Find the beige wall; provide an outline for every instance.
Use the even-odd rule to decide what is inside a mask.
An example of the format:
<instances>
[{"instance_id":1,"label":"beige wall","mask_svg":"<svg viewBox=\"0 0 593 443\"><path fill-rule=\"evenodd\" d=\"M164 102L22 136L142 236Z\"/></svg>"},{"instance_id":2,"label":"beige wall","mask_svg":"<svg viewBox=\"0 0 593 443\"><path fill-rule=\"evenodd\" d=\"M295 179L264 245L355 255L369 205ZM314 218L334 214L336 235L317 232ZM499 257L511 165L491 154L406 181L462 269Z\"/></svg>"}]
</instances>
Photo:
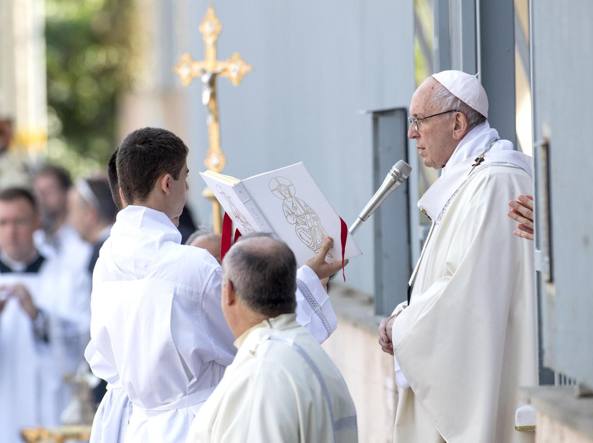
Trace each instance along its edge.
<instances>
[{"instance_id":1,"label":"beige wall","mask_svg":"<svg viewBox=\"0 0 593 443\"><path fill-rule=\"evenodd\" d=\"M562 423L545 414L539 413L537 414L536 431L536 443L593 443L593 436L587 436L571 429Z\"/></svg>"}]
</instances>

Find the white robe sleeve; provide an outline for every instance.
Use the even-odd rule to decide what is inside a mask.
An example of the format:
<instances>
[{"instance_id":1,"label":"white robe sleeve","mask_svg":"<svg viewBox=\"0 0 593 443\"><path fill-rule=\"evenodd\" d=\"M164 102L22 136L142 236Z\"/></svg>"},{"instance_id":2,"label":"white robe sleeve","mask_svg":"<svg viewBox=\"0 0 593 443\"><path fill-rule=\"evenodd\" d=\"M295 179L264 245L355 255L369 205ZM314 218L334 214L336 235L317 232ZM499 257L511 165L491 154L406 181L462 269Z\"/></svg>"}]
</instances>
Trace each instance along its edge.
<instances>
[{"instance_id":1,"label":"white robe sleeve","mask_svg":"<svg viewBox=\"0 0 593 443\"><path fill-rule=\"evenodd\" d=\"M303 266L297 270L297 288L296 297L297 305L296 310L297 322L304 327L314 336L317 341L321 343L327 339L337 327L337 319L330 299L327 293L315 272L309 266Z\"/></svg>"},{"instance_id":2,"label":"white robe sleeve","mask_svg":"<svg viewBox=\"0 0 593 443\"><path fill-rule=\"evenodd\" d=\"M401 389L409 388L409 384L403 373L399 364L396 357L394 355L394 366L396 385ZM391 317L396 318L407 306L409 302L405 301L397 305L393 312L392 311Z\"/></svg>"},{"instance_id":3,"label":"white robe sleeve","mask_svg":"<svg viewBox=\"0 0 593 443\"><path fill-rule=\"evenodd\" d=\"M222 269L218 267L213 272L205 286L202 298L202 310L206 324L201 326L206 330L210 341L213 355L211 359L224 366L228 366L233 360L236 350L233 344L234 339L222 312L221 300Z\"/></svg>"}]
</instances>

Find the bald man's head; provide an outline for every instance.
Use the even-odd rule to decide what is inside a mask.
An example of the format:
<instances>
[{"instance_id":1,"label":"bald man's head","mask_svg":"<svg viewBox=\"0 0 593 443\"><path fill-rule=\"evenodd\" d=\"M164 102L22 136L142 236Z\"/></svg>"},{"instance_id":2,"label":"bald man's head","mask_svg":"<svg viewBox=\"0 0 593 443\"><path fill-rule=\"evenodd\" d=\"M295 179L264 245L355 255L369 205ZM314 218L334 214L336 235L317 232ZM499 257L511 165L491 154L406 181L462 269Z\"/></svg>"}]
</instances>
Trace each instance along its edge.
<instances>
[{"instance_id":1,"label":"bald man's head","mask_svg":"<svg viewBox=\"0 0 593 443\"><path fill-rule=\"evenodd\" d=\"M296 305L295 293L296 289L296 259L290 248L283 242L264 234L256 234L243 237L229 250L223 261L225 280L232 282L235 291L241 300L252 310L267 317L275 317L282 314L294 312Z\"/></svg>"}]
</instances>

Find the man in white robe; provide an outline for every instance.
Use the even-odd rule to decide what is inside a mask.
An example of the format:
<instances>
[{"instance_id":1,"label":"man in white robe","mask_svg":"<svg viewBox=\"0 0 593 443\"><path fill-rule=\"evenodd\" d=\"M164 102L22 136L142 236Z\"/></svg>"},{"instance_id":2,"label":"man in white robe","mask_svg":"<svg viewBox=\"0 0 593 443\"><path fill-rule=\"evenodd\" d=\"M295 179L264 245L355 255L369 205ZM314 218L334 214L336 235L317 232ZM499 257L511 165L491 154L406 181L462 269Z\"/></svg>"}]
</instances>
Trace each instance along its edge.
<instances>
[{"instance_id":1,"label":"man in white robe","mask_svg":"<svg viewBox=\"0 0 593 443\"><path fill-rule=\"evenodd\" d=\"M380 342L384 350L394 354L399 395L394 432L394 442L458 442L478 443L523 441L525 436L514 430L514 413L520 402L519 387L537 384L536 305L531 244L511 235L513 224L506 214L508 202L517 195L529 193L532 187L530 159L517 151L487 123L488 105L485 91L475 77L458 71L444 71L426 79L417 90L411 100L408 136L416 141L418 151L426 166L443 169L441 175L422 197L417 205L432 219L432 227L410 281L412 288L410 300L397 307L392 316L380 325Z\"/></svg>"},{"instance_id":2,"label":"man in white robe","mask_svg":"<svg viewBox=\"0 0 593 443\"><path fill-rule=\"evenodd\" d=\"M223 263L224 272L221 301L223 314L236 340L237 354L220 383L197 414L187 443L226 442L338 442L345 443L357 441L356 413L349 391L339 371L309 332L297 323L295 313L296 259L287 244L267 236L257 234L246 237L234 245L225 257Z\"/></svg>"},{"instance_id":3,"label":"man in white robe","mask_svg":"<svg viewBox=\"0 0 593 443\"><path fill-rule=\"evenodd\" d=\"M83 345L87 339L89 316L89 298L77 299L78 289L72 287L73 279L62 270L56 260L46 258L39 254L34 245L33 234L38 225L38 214L34 198L30 192L21 188L8 188L0 192L0 412L1 442L22 442L18 432L24 427L45 426L56 426L60 424L60 415L68 403L70 391L64 381L64 376L73 373L81 360Z\"/></svg>"},{"instance_id":4,"label":"man in white robe","mask_svg":"<svg viewBox=\"0 0 593 443\"><path fill-rule=\"evenodd\" d=\"M95 416L91 437L91 442L183 442L196 412L221 379L225 368L232 360L235 353L232 335L223 318L220 303L221 267L206 250L180 244L181 236L176 226L186 199L188 170L186 165L187 147L178 137L164 129L145 128L129 134L118 149L117 158L118 191L122 204L129 204L119 212L109 238L102 247L93 276L91 340L84 354L94 374L108 382L108 389ZM324 258L331 245L327 241L321 252L298 272L297 317L321 342L336 328L336 318L327 295L319 280L337 271L339 263L327 264Z\"/></svg>"},{"instance_id":5,"label":"man in white robe","mask_svg":"<svg viewBox=\"0 0 593 443\"><path fill-rule=\"evenodd\" d=\"M34 190L39 204L41 216L41 228L35 234L36 247L45 257L58 258L66 269L74 271L83 279L89 279L84 271L91 256L91 245L82 239L74 228L68 221L68 194L73 185L69 174L63 167L47 164L36 171L33 181Z\"/></svg>"}]
</instances>

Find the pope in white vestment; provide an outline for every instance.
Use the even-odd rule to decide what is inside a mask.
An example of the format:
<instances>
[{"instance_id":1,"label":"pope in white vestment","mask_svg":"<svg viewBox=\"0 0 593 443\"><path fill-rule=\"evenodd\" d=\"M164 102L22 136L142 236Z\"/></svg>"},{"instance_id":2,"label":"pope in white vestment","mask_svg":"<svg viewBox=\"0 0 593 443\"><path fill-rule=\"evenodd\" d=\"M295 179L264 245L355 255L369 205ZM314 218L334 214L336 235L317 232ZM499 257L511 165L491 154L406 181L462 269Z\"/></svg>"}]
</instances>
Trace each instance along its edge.
<instances>
[{"instance_id":1,"label":"pope in white vestment","mask_svg":"<svg viewBox=\"0 0 593 443\"><path fill-rule=\"evenodd\" d=\"M180 245L181 234L165 213L147 207L131 205L119 212L110 237L103 246L94 271L91 301L91 340L84 354L94 374L108 382L108 390L101 403L94 419L91 442L184 442L195 414L217 385L234 356L233 338L222 315L220 303L221 268L214 258L204 250L190 246ZM327 294L313 270L306 266L298 272L297 319L321 342L336 328L336 319Z\"/></svg>"},{"instance_id":2,"label":"pope in white vestment","mask_svg":"<svg viewBox=\"0 0 593 443\"><path fill-rule=\"evenodd\" d=\"M518 195L532 193L531 159L514 150L510 142L502 140L487 120L466 132L445 162L441 175L417 204L431 218L432 226L420 258L410 282L413 286L409 307L406 301L394 311L392 338L399 395L393 440L397 443L422 442L501 443L523 441L525 436L514 430L515 409L521 405L519 387L537 384L536 305L534 283L532 244L512 235L513 223L506 215L508 203ZM443 120L422 126L412 120L410 131L426 161L432 153L423 151L433 143L438 131L457 131L457 121L446 122L457 111L425 112L416 100L417 115L434 114ZM483 115L487 115L487 105L455 82L467 80L467 74L450 71L443 77L433 77ZM428 81L420 88L437 87ZM470 86L478 82L473 78L468 79Z\"/></svg>"},{"instance_id":3,"label":"pope in white vestment","mask_svg":"<svg viewBox=\"0 0 593 443\"><path fill-rule=\"evenodd\" d=\"M317 442L336 442L345 443L357 441L357 433L355 408L342 376L324 351L308 332L296 322L294 314L284 314L268 319L245 331L235 342L238 352L232 364L228 367L222 380L196 417L187 443L270 442L294 443Z\"/></svg>"}]
</instances>

